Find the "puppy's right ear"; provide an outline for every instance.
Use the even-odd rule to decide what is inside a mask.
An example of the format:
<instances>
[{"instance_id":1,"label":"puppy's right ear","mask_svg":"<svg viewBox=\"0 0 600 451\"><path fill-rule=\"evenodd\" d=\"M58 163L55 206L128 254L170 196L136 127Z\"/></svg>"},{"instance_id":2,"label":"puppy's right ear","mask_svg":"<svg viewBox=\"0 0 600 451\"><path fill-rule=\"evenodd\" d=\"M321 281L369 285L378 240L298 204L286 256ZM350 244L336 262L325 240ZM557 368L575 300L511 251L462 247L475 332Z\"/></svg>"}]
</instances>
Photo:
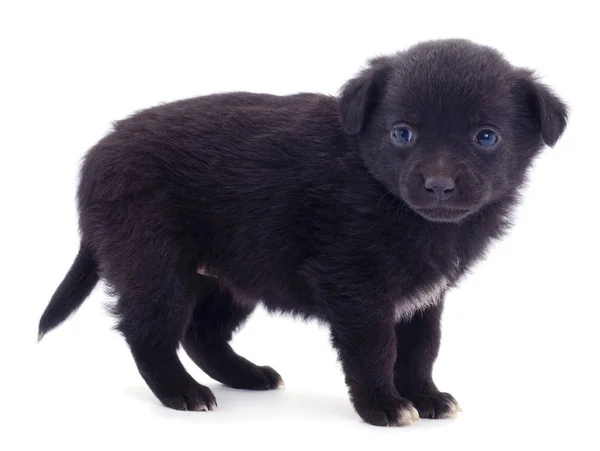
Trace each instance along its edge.
<instances>
[{"instance_id":1,"label":"puppy's right ear","mask_svg":"<svg viewBox=\"0 0 600 451\"><path fill-rule=\"evenodd\" d=\"M387 57L379 57L369 61L369 66L359 73L357 77L350 80L342 87L339 104L343 127L349 134L358 134L363 128L377 103L383 96L389 75L391 69Z\"/></svg>"}]
</instances>

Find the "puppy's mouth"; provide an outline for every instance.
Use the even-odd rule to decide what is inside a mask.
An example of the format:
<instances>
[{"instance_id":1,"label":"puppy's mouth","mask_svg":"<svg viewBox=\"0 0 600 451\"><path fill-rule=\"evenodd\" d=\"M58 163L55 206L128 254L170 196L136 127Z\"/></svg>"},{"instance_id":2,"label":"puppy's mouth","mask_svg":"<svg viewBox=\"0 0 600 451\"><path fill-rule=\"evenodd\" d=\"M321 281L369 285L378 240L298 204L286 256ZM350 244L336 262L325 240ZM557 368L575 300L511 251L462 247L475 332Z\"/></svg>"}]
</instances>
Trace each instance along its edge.
<instances>
[{"instance_id":1,"label":"puppy's mouth","mask_svg":"<svg viewBox=\"0 0 600 451\"><path fill-rule=\"evenodd\" d=\"M411 209L422 217L431 222L450 223L458 223L479 210L487 203L491 190L487 188L485 181L481 180L471 173L463 174L462 178L441 176L424 177L420 171L414 170L400 183L400 196Z\"/></svg>"},{"instance_id":2,"label":"puppy's mouth","mask_svg":"<svg viewBox=\"0 0 600 451\"><path fill-rule=\"evenodd\" d=\"M458 208L453 208L442 206L437 207L430 207L418 208L412 207L414 211L426 219L432 222L457 223L461 221L473 213L474 209Z\"/></svg>"}]
</instances>

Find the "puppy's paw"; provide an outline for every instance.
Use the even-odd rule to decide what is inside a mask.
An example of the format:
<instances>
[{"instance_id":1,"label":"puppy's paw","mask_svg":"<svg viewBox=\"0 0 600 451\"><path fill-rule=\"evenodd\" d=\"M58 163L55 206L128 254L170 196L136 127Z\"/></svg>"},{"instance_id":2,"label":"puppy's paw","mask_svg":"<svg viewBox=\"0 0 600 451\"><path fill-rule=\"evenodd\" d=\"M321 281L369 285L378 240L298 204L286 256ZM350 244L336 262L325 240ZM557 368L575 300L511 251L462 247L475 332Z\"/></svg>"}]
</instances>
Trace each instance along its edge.
<instances>
[{"instance_id":1,"label":"puppy's paw","mask_svg":"<svg viewBox=\"0 0 600 451\"><path fill-rule=\"evenodd\" d=\"M363 420L370 424L378 426L407 426L419 421L419 413L408 399L407 399L398 396L383 400L376 404L367 404L355 403L355 407L357 412Z\"/></svg>"},{"instance_id":2,"label":"puppy's paw","mask_svg":"<svg viewBox=\"0 0 600 451\"><path fill-rule=\"evenodd\" d=\"M275 389L282 388L285 386L282 378L274 369L269 366L263 366L259 369L263 371L263 377L265 382L264 389Z\"/></svg>"},{"instance_id":3,"label":"puppy's paw","mask_svg":"<svg viewBox=\"0 0 600 451\"><path fill-rule=\"evenodd\" d=\"M456 417L458 413L462 411L459 405L453 396L447 393L439 392L431 393L412 395L408 397L413 403L417 409L421 418L438 419L443 419Z\"/></svg>"},{"instance_id":4,"label":"puppy's paw","mask_svg":"<svg viewBox=\"0 0 600 451\"><path fill-rule=\"evenodd\" d=\"M175 393L163 394L158 396L160 400L165 406L176 410L189 411L210 411L215 409L217 405L216 399L210 389L202 385L195 383L190 383L185 386L180 387Z\"/></svg>"}]
</instances>

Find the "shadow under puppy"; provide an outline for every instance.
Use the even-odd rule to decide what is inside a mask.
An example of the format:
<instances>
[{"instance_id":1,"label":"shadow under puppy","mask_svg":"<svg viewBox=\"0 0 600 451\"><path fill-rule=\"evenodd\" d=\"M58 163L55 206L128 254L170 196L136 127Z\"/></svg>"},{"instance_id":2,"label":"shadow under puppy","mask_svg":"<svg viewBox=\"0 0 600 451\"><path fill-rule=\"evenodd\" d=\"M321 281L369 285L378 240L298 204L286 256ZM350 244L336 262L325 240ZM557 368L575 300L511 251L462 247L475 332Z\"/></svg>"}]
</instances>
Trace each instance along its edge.
<instances>
[{"instance_id":1,"label":"shadow under puppy","mask_svg":"<svg viewBox=\"0 0 600 451\"><path fill-rule=\"evenodd\" d=\"M121 121L85 155L77 194L81 237L81 250L40 320L40 337L66 319L83 302L101 277L119 299L114 308L120 330L147 385L164 405L178 410L212 410L217 402L209 389L197 383L185 370L176 354L180 343L199 367L219 382L239 389L275 389L283 383L278 373L268 366L257 366L235 353L227 342L260 301L268 308L317 318L329 324L354 407L363 420L374 425L408 425L420 417L445 418L455 414L459 406L451 395L439 391L431 377L440 342L440 320L444 295L485 252L492 240L505 234L530 164L545 146L554 146L566 126L568 108L527 70L513 67L494 49L458 39L423 42L394 55L378 57L344 86L339 97L305 93L283 96L239 92L219 94L178 101L143 110Z\"/></svg>"}]
</instances>

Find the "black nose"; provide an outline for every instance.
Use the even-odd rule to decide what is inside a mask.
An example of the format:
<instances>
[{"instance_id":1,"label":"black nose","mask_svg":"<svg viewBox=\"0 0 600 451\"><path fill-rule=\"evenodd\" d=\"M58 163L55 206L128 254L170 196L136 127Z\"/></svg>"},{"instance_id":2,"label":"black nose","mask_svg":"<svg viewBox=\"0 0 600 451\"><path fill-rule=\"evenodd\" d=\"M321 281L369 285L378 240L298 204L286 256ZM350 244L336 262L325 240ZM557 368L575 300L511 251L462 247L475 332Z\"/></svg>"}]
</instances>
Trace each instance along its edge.
<instances>
[{"instance_id":1,"label":"black nose","mask_svg":"<svg viewBox=\"0 0 600 451\"><path fill-rule=\"evenodd\" d=\"M448 199L454 194L455 190L455 181L448 177L426 177L424 184L424 188L429 196L438 200L438 201L442 201Z\"/></svg>"}]
</instances>

